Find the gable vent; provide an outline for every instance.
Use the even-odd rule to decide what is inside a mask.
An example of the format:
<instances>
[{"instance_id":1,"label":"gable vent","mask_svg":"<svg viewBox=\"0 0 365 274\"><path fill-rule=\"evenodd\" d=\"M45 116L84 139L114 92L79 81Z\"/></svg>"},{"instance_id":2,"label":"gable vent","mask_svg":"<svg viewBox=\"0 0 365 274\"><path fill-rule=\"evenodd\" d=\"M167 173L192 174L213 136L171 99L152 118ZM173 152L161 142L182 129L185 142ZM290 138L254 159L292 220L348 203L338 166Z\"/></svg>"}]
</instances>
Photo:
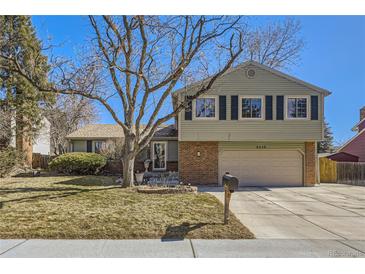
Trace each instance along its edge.
<instances>
[{"instance_id":1,"label":"gable vent","mask_svg":"<svg viewBox=\"0 0 365 274\"><path fill-rule=\"evenodd\" d=\"M251 79L255 77L256 71L253 69L249 69L247 70L246 71L246 76Z\"/></svg>"}]
</instances>

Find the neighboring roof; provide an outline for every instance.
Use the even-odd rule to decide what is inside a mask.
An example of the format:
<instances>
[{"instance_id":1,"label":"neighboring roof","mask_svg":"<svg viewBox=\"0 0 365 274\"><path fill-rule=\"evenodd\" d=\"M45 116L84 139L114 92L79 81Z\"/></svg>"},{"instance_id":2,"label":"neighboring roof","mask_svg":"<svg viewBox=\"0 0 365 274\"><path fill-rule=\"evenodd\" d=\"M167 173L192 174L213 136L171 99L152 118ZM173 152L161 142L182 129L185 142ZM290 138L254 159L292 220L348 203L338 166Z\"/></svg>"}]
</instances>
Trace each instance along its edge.
<instances>
[{"instance_id":1,"label":"neighboring roof","mask_svg":"<svg viewBox=\"0 0 365 274\"><path fill-rule=\"evenodd\" d=\"M326 157L332 160L339 161L355 161L355 162L359 160L359 156L354 155L346 152L341 152L334 153Z\"/></svg>"},{"instance_id":2,"label":"neighboring roof","mask_svg":"<svg viewBox=\"0 0 365 274\"><path fill-rule=\"evenodd\" d=\"M307 87L313 90L323 94L327 96L331 94L331 92L327 90L314 85L289 75L267 66L254 61L247 61L235 67L228 69L222 76L226 75L243 68L249 65L253 65L262 69L270 72L273 74L286 79ZM202 80L182 88L173 92L173 94L177 94L194 87L204 82L205 81L207 81L211 78L207 78L203 80Z\"/></svg>"},{"instance_id":3,"label":"neighboring roof","mask_svg":"<svg viewBox=\"0 0 365 274\"><path fill-rule=\"evenodd\" d=\"M154 138L177 138L178 136L178 132L174 125L169 125L156 131L153 137Z\"/></svg>"},{"instance_id":4,"label":"neighboring roof","mask_svg":"<svg viewBox=\"0 0 365 274\"><path fill-rule=\"evenodd\" d=\"M342 146L338 149L336 153L339 152L341 152L342 148L343 149L355 140L361 135L364 133L365 133L365 129L364 129L359 132L347 142Z\"/></svg>"},{"instance_id":5,"label":"neighboring roof","mask_svg":"<svg viewBox=\"0 0 365 274\"><path fill-rule=\"evenodd\" d=\"M77 130L66 136L66 138L71 139L96 138L120 138L124 137L123 129L118 125L114 124L89 124Z\"/></svg>"},{"instance_id":6,"label":"neighboring roof","mask_svg":"<svg viewBox=\"0 0 365 274\"><path fill-rule=\"evenodd\" d=\"M359 126L361 125L359 124L363 124L361 123L365 122L365 118L364 118L358 122L352 129L352 131L357 131Z\"/></svg>"}]
</instances>

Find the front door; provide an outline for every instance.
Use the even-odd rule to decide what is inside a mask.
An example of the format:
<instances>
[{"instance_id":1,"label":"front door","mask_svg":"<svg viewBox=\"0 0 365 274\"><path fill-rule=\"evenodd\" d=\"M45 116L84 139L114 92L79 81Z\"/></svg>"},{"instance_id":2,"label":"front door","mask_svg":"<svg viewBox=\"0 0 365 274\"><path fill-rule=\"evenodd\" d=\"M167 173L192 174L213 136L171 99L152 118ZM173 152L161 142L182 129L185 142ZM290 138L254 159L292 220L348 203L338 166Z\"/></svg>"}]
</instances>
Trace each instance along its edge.
<instances>
[{"instance_id":1,"label":"front door","mask_svg":"<svg viewBox=\"0 0 365 274\"><path fill-rule=\"evenodd\" d=\"M152 145L152 158L153 170L166 170L167 160L167 142L153 142Z\"/></svg>"}]
</instances>

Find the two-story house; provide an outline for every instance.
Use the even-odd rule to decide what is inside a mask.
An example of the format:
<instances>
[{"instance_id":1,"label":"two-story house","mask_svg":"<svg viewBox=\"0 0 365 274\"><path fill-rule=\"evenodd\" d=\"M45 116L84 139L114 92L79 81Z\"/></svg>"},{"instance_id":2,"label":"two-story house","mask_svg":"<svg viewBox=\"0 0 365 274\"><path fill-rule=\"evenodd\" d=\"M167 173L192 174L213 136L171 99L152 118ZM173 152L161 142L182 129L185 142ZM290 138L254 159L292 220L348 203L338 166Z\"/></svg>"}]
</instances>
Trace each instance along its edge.
<instances>
[{"instance_id":1,"label":"two-story house","mask_svg":"<svg viewBox=\"0 0 365 274\"><path fill-rule=\"evenodd\" d=\"M190 107L178 115L174 124L157 131L144 158L152 158L150 170L156 172L179 171L180 180L185 183L219 185L222 177L226 171L238 177L242 186L313 186L317 180L317 164L316 143L323 139L324 125L323 115L324 111L324 99L330 92L258 63L249 61L229 70L217 80L209 91L195 100L190 101ZM83 151L94 152L114 138L123 139L121 128L116 125L92 125L79 130L69 135L70 151ZM175 91L172 95L174 104L179 104L190 96L195 94L197 88L208 79Z\"/></svg>"},{"instance_id":2,"label":"two-story house","mask_svg":"<svg viewBox=\"0 0 365 274\"><path fill-rule=\"evenodd\" d=\"M195 184L220 184L222 175L226 172L238 177L242 186L313 186L317 180L317 167L316 142L323 139L324 125L324 99L330 92L263 65L252 61L248 61L228 71L216 81L211 89L205 94L196 99L191 101L189 109L180 113L177 119L178 131L178 145L179 149L178 158L179 174L183 182ZM174 102L180 102L193 94L202 82L182 88L173 94Z\"/></svg>"}]
</instances>

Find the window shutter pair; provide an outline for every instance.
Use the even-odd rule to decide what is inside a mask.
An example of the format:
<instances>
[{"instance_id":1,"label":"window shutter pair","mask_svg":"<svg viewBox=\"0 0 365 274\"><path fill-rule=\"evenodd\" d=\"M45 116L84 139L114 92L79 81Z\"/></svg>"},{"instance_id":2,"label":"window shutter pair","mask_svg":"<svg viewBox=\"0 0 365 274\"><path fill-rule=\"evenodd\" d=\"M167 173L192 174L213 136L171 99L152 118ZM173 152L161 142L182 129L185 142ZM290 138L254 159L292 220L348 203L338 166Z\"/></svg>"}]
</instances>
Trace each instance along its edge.
<instances>
[{"instance_id":1,"label":"window shutter pair","mask_svg":"<svg viewBox=\"0 0 365 274\"><path fill-rule=\"evenodd\" d=\"M226 96L219 96L219 120L226 120ZM192 120L192 103L191 96L186 96L186 98L188 101L188 106L185 110L185 120Z\"/></svg>"},{"instance_id":2,"label":"window shutter pair","mask_svg":"<svg viewBox=\"0 0 365 274\"><path fill-rule=\"evenodd\" d=\"M311 114L311 120L318 120L319 118L319 103L318 96L311 96L310 102ZM284 120L284 96L277 96L276 99L276 119L279 120Z\"/></svg>"}]
</instances>

